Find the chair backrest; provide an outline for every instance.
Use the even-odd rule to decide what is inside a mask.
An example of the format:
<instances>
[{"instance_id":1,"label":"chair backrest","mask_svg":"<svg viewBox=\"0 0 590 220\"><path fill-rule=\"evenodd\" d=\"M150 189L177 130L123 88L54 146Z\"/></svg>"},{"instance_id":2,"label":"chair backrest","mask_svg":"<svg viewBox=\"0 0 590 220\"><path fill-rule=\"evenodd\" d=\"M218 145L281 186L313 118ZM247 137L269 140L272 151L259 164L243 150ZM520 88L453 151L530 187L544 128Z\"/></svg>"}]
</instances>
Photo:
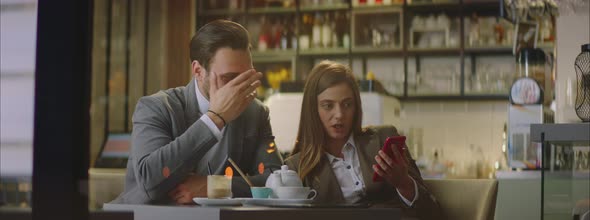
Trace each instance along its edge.
<instances>
[{"instance_id":1,"label":"chair backrest","mask_svg":"<svg viewBox=\"0 0 590 220\"><path fill-rule=\"evenodd\" d=\"M102 208L103 204L109 202L113 200L124 190L126 170L124 169L116 169L94 168L90 168L89 171L89 207L98 209Z\"/></svg>"},{"instance_id":2,"label":"chair backrest","mask_svg":"<svg viewBox=\"0 0 590 220\"><path fill-rule=\"evenodd\" d=\"M494 216L498 182L494 179L446 179L442 180L434 179L428 179L423 181L436 198L441 206L443 212L447 217L447 219L460 220L493 220Z\"/></svg>"}]
</instances>

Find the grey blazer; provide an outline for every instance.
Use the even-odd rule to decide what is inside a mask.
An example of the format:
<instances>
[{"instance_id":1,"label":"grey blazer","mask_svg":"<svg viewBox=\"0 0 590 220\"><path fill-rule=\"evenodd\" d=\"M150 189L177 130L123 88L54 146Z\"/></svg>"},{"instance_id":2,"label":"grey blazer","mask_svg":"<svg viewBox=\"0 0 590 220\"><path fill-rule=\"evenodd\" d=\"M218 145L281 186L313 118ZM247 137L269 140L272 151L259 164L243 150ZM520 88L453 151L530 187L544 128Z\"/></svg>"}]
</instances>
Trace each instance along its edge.
<instances>
[{"instance_id":1,"label":"grey blazer","mask_svg":"<svg viewBox=\"0 0 590 220\"><path fill-rule=\"evenodd\" d=\"M361 171L366 188L366 195L362 202L369 203L376 207L394 207L401 208L404 216L413 217L417 217L421 219L445 219L442 215L440 207L437 201L424 184L420 172L410 154L408 150L404 151L407 159L409 175L415 180L418 187L418 198L411 207L407 206L401 199L393 186L385 182L372 182L373 173L372 164L376 164L374 158L383 145L387 137L399 135L394 126L368 127L363 134L355 138ZM325 204L335 204L344 203L344 197L341 190L340 185L332 169L327 157L324 155L317 166L315 172L315 177L306 177L303 184L316 190L319 194L314 198L314 203ZM297 153L286 160L286 164L293 170L298 171L298 167L301 154Z\"/></svg>"},{"instance_id":2,"label":"grey blazer","mask_svg":"<svg viewBox=\"0 0 590 220\"><path fill-rule=\"evenodd\" d=\"M131 151L127 166L125 190L111 203L151 204L166 204L174 202L166 195L171 190L191 173L202 175L207 175L207 162L211 162L211 167L214 174L221 174L228 165L227 158L232 158L244 172L249 174L254 185L263 186L269 173L268 169L261 176L258 172L258 163L263 163L266 168L270 168L275 170L280 168L281 162L276 147L270 149L270 143L274 141L270 125L268 108L259 101L255 99L238 118L228 124L225 128L224 134L217 148L212 148L218 141L214 135L201 119L195 92L195 80L193 79L187 86L174 88L159 92L139 99L132 118L133 126ZM249 188L245 181L235 171L232 183L232 190L234 197L247 197L251 195Z\"/></svg>"}]
</instances>

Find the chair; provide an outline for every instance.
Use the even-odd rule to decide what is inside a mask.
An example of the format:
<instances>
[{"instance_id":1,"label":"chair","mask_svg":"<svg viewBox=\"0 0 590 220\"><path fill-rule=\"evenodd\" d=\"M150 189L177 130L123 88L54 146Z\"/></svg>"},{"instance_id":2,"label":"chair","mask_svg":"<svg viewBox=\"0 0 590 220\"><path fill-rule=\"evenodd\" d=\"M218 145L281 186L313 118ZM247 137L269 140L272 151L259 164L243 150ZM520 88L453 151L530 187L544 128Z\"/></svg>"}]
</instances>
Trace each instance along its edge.
<instances>
[{"instance_id":1,"label":"chair","mask_svg":"<svg viewBox=\"0 0 590 220\"><path fill-rule=\"evenodd\" d=\"M90 168L89 171L89 207L97 209L102 208L103 204L109 202L113 200L124 190L126 169L124 169Z\"/></svg>"},{"instance_id":2,"label":"chair","mask_svg":"<svg viewBox=\"0 0 590 220\"><path fill-rule=\"evenodd\" d=\"M460 220L493 220L495 211L498 182L494 179L445 179L441 180L437 179L428 179L423 181L440 204L443 212L447 217L447 219Z\"/></svg>"}]
</instances>

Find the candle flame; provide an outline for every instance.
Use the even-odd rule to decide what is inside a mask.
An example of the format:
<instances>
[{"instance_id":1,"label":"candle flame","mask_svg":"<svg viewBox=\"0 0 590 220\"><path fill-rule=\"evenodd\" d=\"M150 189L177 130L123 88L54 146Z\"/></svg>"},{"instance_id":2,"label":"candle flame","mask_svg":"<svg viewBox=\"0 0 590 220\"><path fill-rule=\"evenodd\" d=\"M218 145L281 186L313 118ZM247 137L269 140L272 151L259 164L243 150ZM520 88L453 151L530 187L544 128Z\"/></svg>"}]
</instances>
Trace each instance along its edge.
<instances>
[{"instance_id":1,"label":"candle flame","mask_svg":"<svg viewBox=\"0 0 590 220\"><path fill-rule=\"evenodd\" d=\"M232 168L228 166L225 170L225 176L229 178L233 176L233 172Z\"/></svg>"},{"instance_id":2,"label":"candle flame","mask_svg":"<svg viewBox=\"0 0 590 220\"><path fill-rule=\"evenodd\" d=\"M264 168L265 170L264 164L261 162L260 164L259 162L258 169L259 174L263 174L264 172Z\"/></svg>"}]
</instances>

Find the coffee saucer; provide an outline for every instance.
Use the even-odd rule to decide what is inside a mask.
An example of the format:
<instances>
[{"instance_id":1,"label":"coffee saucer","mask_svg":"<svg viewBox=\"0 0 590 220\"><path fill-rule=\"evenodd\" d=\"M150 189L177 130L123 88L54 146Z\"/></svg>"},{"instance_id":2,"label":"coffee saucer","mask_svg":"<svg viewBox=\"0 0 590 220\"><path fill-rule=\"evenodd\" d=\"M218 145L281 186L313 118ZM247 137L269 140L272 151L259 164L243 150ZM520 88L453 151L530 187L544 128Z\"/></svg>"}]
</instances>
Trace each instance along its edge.
<instances>
[{"instance_id":1,"label":"coffee saucer","mask_svg":"<svg viewBox=\"0 0 590 220\"><path fill-rule=\"evenodd\" d=\"M238 206L242 204L241 199L236 199L232 198L228 199L211 199L204 197L196 197L192 200L196 203L203 206Z\"/></svg>"},{"instance_id":2,"label":"coffee saucer","mask_svg":"<svg viewBox=\"0 0 590 220\"><path fill-rule=\"evenodd\" d=\"M298 205L309 204L313 202L313 199L284 199L268 198L262 199L264 198L242 198L241 201L244 206L273 206L294 205Z\"/></svg>"}]
</instances>

